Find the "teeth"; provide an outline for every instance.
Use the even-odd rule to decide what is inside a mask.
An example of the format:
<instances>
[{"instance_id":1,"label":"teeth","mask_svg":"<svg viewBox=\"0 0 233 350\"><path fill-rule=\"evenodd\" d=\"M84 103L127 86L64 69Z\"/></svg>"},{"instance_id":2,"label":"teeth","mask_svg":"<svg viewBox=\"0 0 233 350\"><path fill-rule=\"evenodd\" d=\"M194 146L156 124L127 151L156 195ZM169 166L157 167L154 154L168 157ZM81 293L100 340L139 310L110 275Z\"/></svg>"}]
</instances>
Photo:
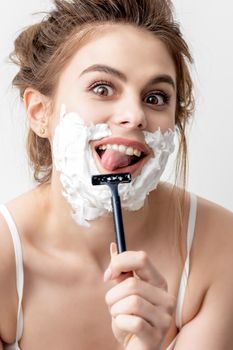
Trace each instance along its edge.
<instances>
[{"instance_id":1,"label":"teeth","mask_svg":"<svg viewBox=\"0 0 233 350\"><path fill-rule=\"evenodd\" d=\"M119 152L124 153L127 155L131 156L136 155L134 156L140 157L142 153L141 151L132 147L126 147L125 145L119 144L121 145L113 144L106 144L108 145L103 145L99 146L99 150L107 150L112 149Z\"/></svg>"},{"instance_id":2,"label":"teeth","mask_svg":"<svg viewBox=\"0 0 233 350\"><path fill-rule=\"evenodd\" d=\"M138 157L142 156L141 155L141 151L134 149L134 155Z\"/></svg>"},{"instance_id":3,"label":"teeth","mask_svg":"<svg viewBox=\"0 0 233 350\"><path fill-rule=\"evenodd\" d=\"M123 145L119 145L118 148L119 152L124 153L126 152L127 147Z\"/></svg>"},{"instance_id":4,"label":"teeth","mask_svg":"<svg viewBox=\"0 0 233 350\"><path fill-rule=\"evenodd\" d=\"M118 145L117 144L113 144L111 147L112 149L118 151L119 149Z\"/></svg>"},{"instance_id":5,"label":"teeth","mask_svg":"<svg viewBox=\"0 0 233 350\"><path fill-rule=\"evenodd\" d=\"M132 156L134 155L134 149L132 147L128 147L126 150L126 154Z\"/></svg>"}]
</instances>

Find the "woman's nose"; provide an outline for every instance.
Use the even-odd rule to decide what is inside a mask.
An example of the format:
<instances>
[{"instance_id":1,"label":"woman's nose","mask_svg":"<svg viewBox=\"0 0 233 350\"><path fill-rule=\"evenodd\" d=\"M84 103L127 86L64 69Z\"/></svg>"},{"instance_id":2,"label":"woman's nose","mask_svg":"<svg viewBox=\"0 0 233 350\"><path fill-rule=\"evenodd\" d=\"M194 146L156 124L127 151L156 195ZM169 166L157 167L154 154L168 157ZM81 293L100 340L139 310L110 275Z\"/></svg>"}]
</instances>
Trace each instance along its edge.
<instances>
[{"instance_id":1,"label":"woman's nose","mask_svg":"<svg viewBox=\"0 0 233 350\"><path fill-rule=\"evenodd\" d=\"M147 126L147 121L146 117L145 112L143 109L143 107L140 102L132 101L129 102L131 103L125 103L121 105L121 109L120 107L117 112L114 116L114 123L120 126L130 129L145 129Z\"/></svg>"}]
</instances>

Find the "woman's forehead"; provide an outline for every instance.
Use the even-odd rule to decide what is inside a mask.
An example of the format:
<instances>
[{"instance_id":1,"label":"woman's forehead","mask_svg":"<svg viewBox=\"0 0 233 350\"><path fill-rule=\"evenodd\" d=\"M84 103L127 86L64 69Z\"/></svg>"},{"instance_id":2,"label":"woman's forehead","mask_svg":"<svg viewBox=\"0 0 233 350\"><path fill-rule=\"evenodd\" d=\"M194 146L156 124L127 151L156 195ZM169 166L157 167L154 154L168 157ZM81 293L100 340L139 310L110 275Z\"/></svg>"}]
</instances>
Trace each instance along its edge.
<instances>
[{"instance_id":1,"label":"woman's forehead","mask_svg":"<svg viewBox=\"0 0 233 350\"><path fill-rule=\"evenodd\" d=\"M130 74L139 75L143 73L144 76L154 74L170 74L175 80L176 72L173 60L167 48L163 42L149 31L129 25L121 24L114 24L112 25L106 25L100 29L98 27L94 34L81 47L77 49L65 70L64 73L73 74L75 70L77 74L81 74L93 65L104 65L125 73L125 75Z\"/></svg>"}]
</instances>

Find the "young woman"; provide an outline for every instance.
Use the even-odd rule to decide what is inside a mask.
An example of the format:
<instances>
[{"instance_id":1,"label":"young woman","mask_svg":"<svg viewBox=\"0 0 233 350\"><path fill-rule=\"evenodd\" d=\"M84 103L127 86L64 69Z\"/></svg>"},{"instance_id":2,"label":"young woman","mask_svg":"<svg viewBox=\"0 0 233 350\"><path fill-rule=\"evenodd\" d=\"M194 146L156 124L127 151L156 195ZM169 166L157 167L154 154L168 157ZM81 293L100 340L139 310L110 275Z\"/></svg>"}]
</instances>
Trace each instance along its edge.
<instances>
[{"instance_id":1,"label":"young woman","mask_svg":"<svg viewBox=\"0 0 233 350\"><path fill-rule=\"evenodd\" d=\"M55 8L39 23L24 30L16 40L12 58L19 66L19 71L13 81L23 99L30 126L27 148L38 185L32 190L1 206L0 225L0 349L42 350L100 349L155 350L167 349L186 350L229 350L233 348L232 324L233 320L233 281L232 277L233 215L225 209L187 192L183 189L159 181L169 155L174 149L173 139L176 133L180 142L177 164L178 175L185 180L186 150L185 128L193 109L192 86L187 63L192 61L188 48L172 15L172 3L162 0L55 0ZM106 186L92 187L91 175L130 172L133 180L131 184L120 185L127 250L118 254L115 243L109 190Z\"/></svg>"}]
</instances>

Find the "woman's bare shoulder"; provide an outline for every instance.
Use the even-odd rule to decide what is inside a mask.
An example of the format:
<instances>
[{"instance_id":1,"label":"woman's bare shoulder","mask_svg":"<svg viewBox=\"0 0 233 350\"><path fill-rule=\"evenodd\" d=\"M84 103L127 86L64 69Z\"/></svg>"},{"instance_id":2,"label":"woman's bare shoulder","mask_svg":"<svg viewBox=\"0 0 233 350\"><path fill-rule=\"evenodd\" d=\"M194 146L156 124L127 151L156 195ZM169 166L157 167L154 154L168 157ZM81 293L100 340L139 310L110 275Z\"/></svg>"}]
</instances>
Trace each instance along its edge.
<instances>
[{"instance_id":1,"label":"woman's bare shoulder","mask_svg":"<svg viewBox=\"0 0 233 350\"><path fill-rule=\"evenodd\" d=\"M16 263L14 250L12 237L7 223L1 212L0 215L0 339L7 343L11 343L14 341L15 331L15 322L17 314L17 302L16 279Z\"/></svg>"},{"instance_id":2,"label":"woman's bare shoulder","mask_svg":"<svg viewBox=\"0 0 233 350\"><path fill-rule=\"evenodd\" d=\"M199 328L208 336L214 328L218 330L214 336L224 344L225 339L230 339L232 321L233 303L232 299L233 287L232 271L233 261L233 213L219 205L198 196L197 216L194 240L191 253L191 271L189 279L189 287L188 295L185 306L186 320L188 320L185 325L185 332L181 332L180 340L184 336L184 340L188 335L192 336L195 332L199 332ZM192 308L193 300L197 300L197 308Z\"/></svg>"},{"instance_id":3,"label":"woman's bare shoulder","mask_svg":"<svg viewBox=\"0 0 233 350\"><path fill-rule=\"evenodd\" d=\"M43 215L44 211L46 213L47 208L46 207L47 203L45 197L46 185L40 185L28 191L13 199L6 203L6 205L11 215L19 230L19 232L23 237L27 233L34 230L33 228L37 225Z\"/></svg>"},{"instance_id":4,"label":"woman's bare shoulder","mask_svg":"<svg viewBox=\"0 0 233 350\"><path fill-rule=\"evenodd\" d=\"M13 242L9 226L3 214L0 212L0 339L7 343L12 343L14 342L17 311L18 300L16 286L16 263ZM40 212L43 205L41 190L39 187L35 187L34 189L30 190L15 198L5 203L7 209L16 226L22 244L25 248L25 242L29 241L30 237L33 233L34 227L36 227L41 217Z\"/></svg>"},{"instance_id":5,"label":"woman's bare shoulder","mask_svg":"<svg viewBox=\"0 0 233 350\"><path fill-rule=\"evenodd\" d=\"M21 223L24 222L26 217L30 218L31 201L29 198L32 196L33 190L31 190L9 201L4 204L5 208L7 209L6 214L4 212L0 212L0 266L0 277L2 282L4 282L4 277L7 281L7 275L10 276L15 275L15 256L12 237L9 225L9 222L6 216L7 212L9 213L11 218L16 226L17 230L21 237L22 227ZM7 283L3 283L3 285L7 285Z\"/></svg>"},{"instance_id":6,"label":"woman's bare shoulder","mask_svg":"<svg viewBox=\"0 0 233 350\"><path fill-rule=\"evenodd\" d=\"M211 259L216 262L216 258L221 259L225 262L227 258L233 264L233 212L217 204L199 196L197 196L197 213L195 230L194 243L192 249L192 254L198 259L195 261L201 261L202 257L204 262L210 265ZM182 196L182 190L167 183L163 183L160 187L160 192L163 193L163 197L166 202L172 201L175 205L176 201L175 198L178 193ZM185 216L188 217L190 202L190 193L186 191L184 192L185 204Z\"/></svg>"},{"instance_id":7,"label":"woman's bare shoulder","mask_svg":"<svg viewBox=\"0 0 233 350\"><path fill-rule=\"evenodd\" d=\"M193 275L199 278L195 280L203 280L208 289L214 285L225 276L227 282L232 274L233 258L233 213L219 205L203 198L198 197L197 215L194 241L192 249Z\"/></svg>"},{"instance_id":8,"label":"woman's bare shoulder","mask_svg":"<svg viewBox=\"0 0 233 350\"><path fill-rule=\"evenodd\" d=\"M216 232L217 237L219 232L221 232L221 236L225 235L229 236L229 240L233 235L233 212L229 210L218 204L196 195L197 199L197 225L199 229L206 231L211 231L212 233ZM160 186L160 191L167 202L168 201L172 201L175 205L177 194L181 199L184 195L184 206L185 210L189 211L190 201L190 194L188 191L184 191L180 188L168 183L162 183Z\"/></svg>"},{"instance_id":9,"label":"woman's bare shoulder","mask_svg":"<svg viewBox=\"0 0 233 350\"><path fill-rule=\"evenodd\" d=\"M228 239L233 241L233 212L223 207L204 198L198 197L198 209L197 213L199 226L202 230L209 233L212 237L218 241Z\"/></svg>"}]
</instances>

